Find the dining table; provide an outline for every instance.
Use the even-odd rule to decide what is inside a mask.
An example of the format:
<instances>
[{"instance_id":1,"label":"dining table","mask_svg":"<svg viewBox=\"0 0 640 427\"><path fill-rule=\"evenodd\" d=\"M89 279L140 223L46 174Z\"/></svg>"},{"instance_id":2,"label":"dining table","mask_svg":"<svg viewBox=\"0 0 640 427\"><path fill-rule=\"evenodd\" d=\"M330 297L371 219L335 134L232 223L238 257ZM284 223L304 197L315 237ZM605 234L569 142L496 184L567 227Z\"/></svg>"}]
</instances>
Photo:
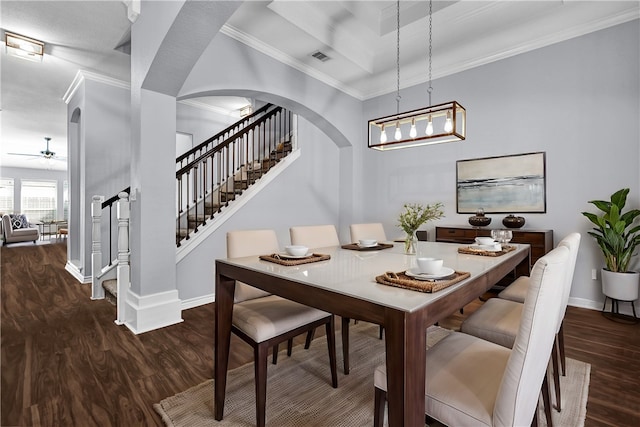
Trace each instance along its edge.
<instances>
[{"instance_id":1,"label":"dining table","mask_svg":"<svg viewBox=\"0 0 640 427\"><path fill-rule=\"evenodd\" d=\"M458 251L470 247L458 243L418 242L420 255L444 259L443 265L458 272L469 272L468 278L435 292L421 292L378 283L375 278L387 272L399 273L416 268L416 256L404 254L404 244L396 243L389 249L361 251L344 249L339 246L312 249L314 254L330 255L328 260L291 266L266 261L256 256L215 260L215 312L214 415L216 420L223 420L234 299L235 283L240 281L273 294L347 318L362 320L383 326L385 330L385 344L387 375L388 426L425 426L425 413L426 329L485 293L504 277L516 271L530 271L530 246L526 244L510 244L513 249L498 256L486 256Z\"/></svg>"}]
</instances>

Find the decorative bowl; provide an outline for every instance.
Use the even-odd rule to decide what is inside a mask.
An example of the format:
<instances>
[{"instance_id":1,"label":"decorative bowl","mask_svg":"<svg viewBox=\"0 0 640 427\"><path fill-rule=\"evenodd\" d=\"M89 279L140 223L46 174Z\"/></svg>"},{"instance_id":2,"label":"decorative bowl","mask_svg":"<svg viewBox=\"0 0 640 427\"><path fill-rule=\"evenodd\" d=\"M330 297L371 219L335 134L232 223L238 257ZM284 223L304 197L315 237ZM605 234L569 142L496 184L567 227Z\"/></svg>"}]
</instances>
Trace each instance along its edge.
<instances>
[{"instance_id":1,"label":"decorative bowl","mask_svg":"<svg viewBox=\"0 0 640 427\"><path fill-rule=\"evenodd\" d=\"M525 223L525 218L523 217L512 215L507 215L502 221L503 225L508 228L521 228Z\"/></svg>"},{"instance_id":2,"label":"decorative bowl","mask_svg":"<svg viewBox=\"0 0 640 427\"><path fill-rule=\"evenodd\" d=\"M420 273L425 274L436 274L440 272L442 268L443 264L443 260L441 259L431 258L426 257L422 258L417 258L417 263Z\"/></svg>"},{"instance_id":3,"label":"decorative bowl","mask_svg":"<svg viewBox=\"0 0 640 427\"><path fill-rule=\"evenodd\" d=\"M308 248L307 246L297 245L287 245L289 246L285 246L285 250L289 255L294 256L303 256L307 254L308 252Z\"/></svg>"},{"instance_id":4,"label":"decorative bowl","mask_svg":"<svg viewBox=\"0 0 640 427\"><path fill-rule=\"evenodd\" d=\"M476 237L475 240L478 245L493 245L496 243L494 239L491 237Z\"/></svg>"},{"instance_id":5,"label":"decorative bowl","mask_svg":"<svg viewBox=\"0 0 640 427\"><path fill-rule=\"evenodd\" d=\"M480 227L489 225L491 222L492 218L483 216L479 216L475 215L477 216L470 216L468 220L470 225Z\"/></svg>"},{"instance_id":6,"label":"decorative bowl","mask_svg":"<svg viewBox=\"0 0 640 427\"><path fill-rule=\"evenodd\" d=\"M369 247L376 246L378 242L374 239L359 239L359 245L363 247Z\"/></svg>"}]
</instances>

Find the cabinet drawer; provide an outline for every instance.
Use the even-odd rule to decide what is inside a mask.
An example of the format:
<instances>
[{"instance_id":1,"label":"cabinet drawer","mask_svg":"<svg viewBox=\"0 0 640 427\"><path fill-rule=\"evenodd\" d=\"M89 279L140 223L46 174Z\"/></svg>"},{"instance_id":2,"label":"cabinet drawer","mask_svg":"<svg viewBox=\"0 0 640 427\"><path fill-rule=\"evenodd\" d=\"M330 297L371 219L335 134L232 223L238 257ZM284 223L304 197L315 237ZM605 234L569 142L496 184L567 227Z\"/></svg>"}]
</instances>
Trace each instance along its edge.
<instances>
[{"instance_id":1,"label":"cabinet drawer","mask_svg":"<svg viewBox=\"0 0 640 427\"><path fill-rule=\"evenodd\" d=\"M539 233L527 232L514 232L512 240L515 243L528 243L532 245L540 246L544 246L545 242L545 238L544 234Z\"/></svg>"}]
</instances>

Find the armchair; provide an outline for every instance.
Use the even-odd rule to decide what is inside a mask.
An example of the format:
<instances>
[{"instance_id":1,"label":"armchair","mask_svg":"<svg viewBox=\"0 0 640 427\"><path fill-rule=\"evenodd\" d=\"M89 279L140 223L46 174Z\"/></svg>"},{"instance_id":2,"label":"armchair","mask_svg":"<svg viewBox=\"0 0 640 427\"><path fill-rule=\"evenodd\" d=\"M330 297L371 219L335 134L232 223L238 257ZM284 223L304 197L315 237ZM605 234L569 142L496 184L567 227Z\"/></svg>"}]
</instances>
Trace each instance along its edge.
<instances>
[{"instance_id":1,"label":"armchair","mask_svg":"<svg viewBox=\"0 0 640 427\"><path fill-rule=\"evenodd\" d=\"M3 244L30 241L36 242L40 238L40 233L38 227L31 224L24 215L14 215L13 218L7 214L2 215Z\"/></svg>"}]
</instances>

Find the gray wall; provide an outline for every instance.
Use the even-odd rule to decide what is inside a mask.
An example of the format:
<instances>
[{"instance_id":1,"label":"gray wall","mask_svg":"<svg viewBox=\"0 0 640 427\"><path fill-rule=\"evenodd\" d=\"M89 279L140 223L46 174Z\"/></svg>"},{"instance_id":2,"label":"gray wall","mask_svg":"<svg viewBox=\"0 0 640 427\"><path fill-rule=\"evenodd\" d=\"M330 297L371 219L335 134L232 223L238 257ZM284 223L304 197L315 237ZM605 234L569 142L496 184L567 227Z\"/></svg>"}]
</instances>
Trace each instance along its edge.
<instances>
[{"instance_id":1,"label":"gray wall","mask_svg":"<svg viewBox=\"0 0 640 427\"><path fill-rule=\"evenodd\" d=\"M456 100L466 107L468 124L466 141L382 153L364 148L360 150L367 168L363 169L365 221L383 220L388 235L401 233L394 222L404 202L444 202L447 217L437 222L443 225L468 225L468 215L457 215L456 210L455 168L456 160L541 151L546 152L547 214L523 214L527 221L525 228L554 229L555 243L570 232L579 231L582 237L571 295L571 303L600 309L602 298L600 280L591 280L591 270L604 267L603 259L593 239L586 233L591 227L580 211L595 211L587 200L606 199L619 188L631 187L629 206L637 208L640 202L639 59L640 20L627 23L434 81L433 104ZM364 127L366 120L395 112L395 94L390 94L364 102ZM402 91L402 112L427 105L426 87L422 85ZM488 215L493 218L492 226L501 226L502 215Z\"/></svg>"},{"instance_id":2,"label":"gray wall","mask_svg":"<svg viewBox=\"0 0 640 427\"><path fill-rule=\"evenodd\" d=\"M6 167L2 167L0 174L2 178L14 178L14 212L19 214L22 210L21 205L21 180L44 180L57 182L57 220L63 220L63 198L64 182L67 181L67 171L60 171L41 169Z\"/></svg>"}]
</instances>

